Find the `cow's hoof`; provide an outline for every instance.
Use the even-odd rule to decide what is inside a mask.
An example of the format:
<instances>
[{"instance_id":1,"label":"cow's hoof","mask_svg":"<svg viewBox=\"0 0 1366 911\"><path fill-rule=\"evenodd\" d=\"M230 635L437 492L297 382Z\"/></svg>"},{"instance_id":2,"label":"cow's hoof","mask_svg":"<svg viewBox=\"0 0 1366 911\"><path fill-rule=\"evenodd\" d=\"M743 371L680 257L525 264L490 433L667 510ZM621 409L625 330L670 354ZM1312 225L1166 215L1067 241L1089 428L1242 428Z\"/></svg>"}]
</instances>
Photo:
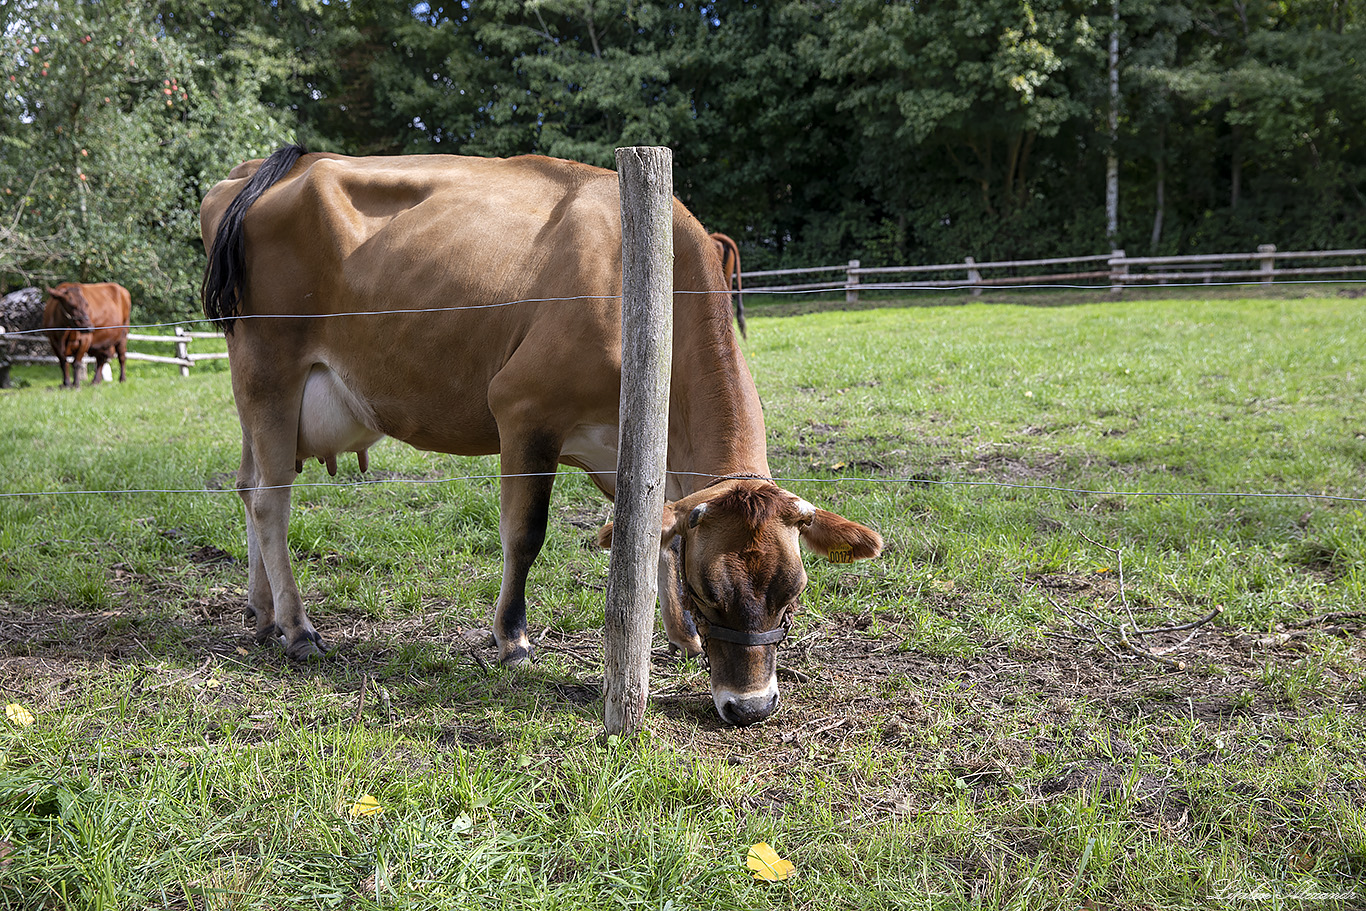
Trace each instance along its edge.
<instances>
[{"instance_id":1,"label":"cow's hoof","mask_svg":"<svg viewBox=\"0 0 1366 911\"><path fill-rule=\"evenodd\" d=\"M304 633L298 640L289 644L286 648L286 657L296 661L310 661L324 658L326 653L326 647L317 632Z\"/></svg>"},{"instance_id":2,"label":"cow's hoof","mask_svg":"<svg viewBox=\"0 0 1366 911\"><path fill-rule=\"evenodd\" d=\"M703 655L704 651L699 637L694 637L682 644L669 640L669 653L681 660L696 659Z\"/></svg>"},{"instance_id":3,"label":"cow's hoof","mask_svg":"<svg viewBox=\"0 0 1366 911\"><path fill-rule=\"evenodd\" d=\"M530 665L534 659L533 649L529 646L509 646L500 657L500 664L507 668L515 668Z\"/></svg>"},{"instance_id":4,"label":"cow's hoof","mask_svg":"<svg viewBox=\"0 0 1366 911\"><path fill-rule=\"evenodd\" d=\"M284 641L284 632L276 623L263 629L257 629L255 635L255 639L258 645L275 644L282 644Z\"/></svg>"}]
</instances>

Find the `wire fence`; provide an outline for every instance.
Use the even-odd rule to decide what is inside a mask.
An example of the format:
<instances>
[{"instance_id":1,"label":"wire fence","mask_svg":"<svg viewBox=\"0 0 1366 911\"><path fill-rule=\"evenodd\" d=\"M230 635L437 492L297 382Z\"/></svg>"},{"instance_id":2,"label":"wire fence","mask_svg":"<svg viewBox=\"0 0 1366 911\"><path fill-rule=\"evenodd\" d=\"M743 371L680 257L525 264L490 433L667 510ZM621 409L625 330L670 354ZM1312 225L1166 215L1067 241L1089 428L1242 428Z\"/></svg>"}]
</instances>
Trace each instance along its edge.
<instances>
[{"instance_id":1,"label":"wire fence","mask_svg":"<svg viewBox=\"0 0 1366 911\"><path fill-rule=\"evenodd\" d=\"M1055 493L1094 497L1297 500L1366 504L1366 498L1305 491L1279 492L1241 491L1154 491L1099 489L968 479L932 479L916 477L841 477L772 477L773 482L811 484L857 483L1005 489L1037 493ZM496 480L512 477L543 477L559 475L559 471L522 474L473 474L435 478L366 478L321 482L298 481L287 484L253 487L133 488L24 491L0 491L0 499L70 496L150 495L245 492L251 490L310 488L351 488L390 484L437 484ZM581 295L568 297L530 298L491 303L414 309L407 308L306 314L244 314L233 318L242 320L309 319L427 314L501 308L529 304L548 304L595 300L619 300L620 295ZM190 338L223 338L216 333L188 332L185 327L202 325L212 320L181 320L116 327L131 330L174 330L176 335L149 337L187 344ZM914 283L860 284L861 290L943 291L948 290L979 291L983 282L941 283ZM1243 276L1220 282L1199 277L1194 281L1163 283L1168 287L1264 286L1268 281L1260 277L1254 283ZM843 285L746 289L750 293L802 295L826 293ZM1016 285L996 285L997 290L1036 290L1042 287L1097 290L1096 284L1042 284L1027 282ZM182 360L167 358L159 359L181 365L183 376L194 361L226 357L225 353L213 353ZM1278 281L1274 284L1342 284L1341 280L1310 278ZM1048 265L1099 257L1022 261ZM10 337L39 335L47 330L35 329L10 332ZM1366 256L1364 251L1327 251L1326 255ZM675 477L705 477L699 473L669 471ZM806 270L779 270L787 274L821 271L825 266ZM779 274L772 272L745 273L746 277ZM1366 282L1366 265L1356 267ZM681 291L677 294L710 294L702 291ZM607 476L615 471L584 472ZM1197 261L1214 257L1186 257ZM980 265L1014 265L1018 262ZM1279 254L1283 257L1310 254ZM5 333L0 329L0 343Z\"/></svg>"}]
</instances>

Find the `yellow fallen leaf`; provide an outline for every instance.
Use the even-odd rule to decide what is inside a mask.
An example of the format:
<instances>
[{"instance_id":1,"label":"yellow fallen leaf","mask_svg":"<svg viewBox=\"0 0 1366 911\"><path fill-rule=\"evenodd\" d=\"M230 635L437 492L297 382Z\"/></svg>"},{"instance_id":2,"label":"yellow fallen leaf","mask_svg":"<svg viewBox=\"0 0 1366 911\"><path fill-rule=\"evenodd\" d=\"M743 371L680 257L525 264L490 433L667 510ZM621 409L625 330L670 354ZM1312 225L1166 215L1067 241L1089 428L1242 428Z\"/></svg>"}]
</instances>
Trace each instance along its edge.
<instances>
[{"instance_id":1,"label":"yellow fallen leaf","mask_svg":"<svg viewBox=\"0 0 1366 911\"><path fill-rule=\"evenodd\" d=\"M367 794L359 798L351 807L349 811L351 816L367 816L380 814L384 811L384 807L372 796Z\"/></svg>"},{"instance_id":2,"label":"yellow fallen leaf","mask_svg":"<svg viewBox=\"0 0 1366 911\"><path fill-rule=\"evenodd\" d=\"M5 708L5 716L7 720L19 726L27 726L32 725L35 721L34 715L27 709L23 706L17 703L8 703Z\"/></svg>"},{"instance_id":3,"label":"yellow fallen leaf","mask_svg":"<svg viewBox=\"0 0 1366 911\"><path fill-rule=\"evenodd\" d=\"M749 850L746 862L746 866L752 871L755 878L760 880L773 882L787 879L794 872L795 868L791 862L778 856L774 850L769 844L762 842L752 846Z\"/></svg>"}]
</instances>

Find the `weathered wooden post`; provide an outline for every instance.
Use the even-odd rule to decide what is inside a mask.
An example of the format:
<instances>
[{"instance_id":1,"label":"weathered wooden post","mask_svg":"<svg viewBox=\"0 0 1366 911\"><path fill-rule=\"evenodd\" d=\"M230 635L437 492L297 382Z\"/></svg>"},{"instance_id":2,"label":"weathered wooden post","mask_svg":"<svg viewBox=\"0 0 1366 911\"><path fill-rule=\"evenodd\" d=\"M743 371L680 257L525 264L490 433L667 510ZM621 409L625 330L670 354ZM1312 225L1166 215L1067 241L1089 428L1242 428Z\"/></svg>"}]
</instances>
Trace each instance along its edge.
<instances>
[{"instance_id":1,"label":"weathered wooden post","mask_svg":"<svg viewBox=\"0 0 1366 911\"><path fill-rule=\"evenodd\" d=\"M971 295L977 297L982 294L980 286L981 278L979 270L976 267L975 258L968 255L965 259L965 264L967 268L967 280L971 288Z\"/></svg>"},{"instance_id":2,"label":"weathered wooden post","mask_svg":"<svg viewBox=\"0 0 1366 911\"><path fill-rule=\"evenodd\" d=\"M1113 249L1107 264L1109 269L1110 293L1111 298L1120 298L1123 294L1125 279L1128 275L1128 265L1124 249Z\"/></svg>"},{"instance_id":3,"label":"weathered wooden post","mask_svg":"<svg viewBox=\"0 0 1366 911\"><path fill-rule=\"evenodd\" d=\"M857 303L859 299L859 293L858 289L860 260L849 260L847 267L846 298L846 303Z\"/></svg>"},{"instance_id":4,"label":"weathered wooden post","mask_svg":"<svg viewBox=\"0 0 1366 911\"><path fill-rule=\"evenodd\" d=\"M0 326L0 389L5 389L10 388L10 381L11 363L8 353L8 345L4 338L5 332L4 326Z\"/></svg>"},{"instance_id":5,"label":"weathered wooden post","mask_svg":"<svg viewBox=\"0 0 1366 911\"><path fill-rule=\"evenodd\" d=\"M657 580L666 457L668 405L672 351L673 234L672 151L662 147L630 147L615 150L621 197L623 274L621 387L619 445L613 533L605 609L605 727L608 734L633 734L641 728L649 692L649 660Z\"/></svg>"},{"instance_id":6,"label":"weathered wooden post","mask_svg":"<svg viewBox=\"0 0 1366 911\"><path fill-rule=\"evenodd\" d=\"M176 357L182 362L180 365L180 373L182 377L188 377L190 372L189 367L190 364L188 348L190 340L189 332L182 327L178 326L174 328L177 339L176 344Z\"/></svg>"},{"instance_id":7,"label":"weathered wooden post","mask_svg":"<svg viewBox=\"0 0 1366 911\"><path fill-rule=\"evenodd\" d=\"M1275 255L1277 248L1275 244L1263 244L1258 246L1256 259L1260 260L1260 271L1263 276L1261 281L1266 284L1274 283L1275 277Z\"/></svg>"}]
</instances>

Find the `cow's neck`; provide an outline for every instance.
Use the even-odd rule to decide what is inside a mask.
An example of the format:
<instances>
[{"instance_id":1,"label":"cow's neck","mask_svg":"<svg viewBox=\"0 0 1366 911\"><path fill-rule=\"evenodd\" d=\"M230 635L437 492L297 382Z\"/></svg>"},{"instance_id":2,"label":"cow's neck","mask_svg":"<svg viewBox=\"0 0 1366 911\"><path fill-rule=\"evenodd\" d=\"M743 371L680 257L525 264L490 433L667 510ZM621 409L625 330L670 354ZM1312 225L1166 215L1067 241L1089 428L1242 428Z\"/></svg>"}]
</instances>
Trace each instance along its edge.
<instances>
[{"instance_id":1,"label":"cow's neck","mask_svg":"<svg viewBox=\"0 0 1366 911\"><path fill-rule=\"evenodd\" d=\"M684 319L675 321L669 437L667 497L674 500L707 486L719 478L732 475L769 476L765 427L759 397L750 373L737 346L730 323L729 300L725 298L724 321L698 307L687 307Z\"/></svg>"}]
</instances>

